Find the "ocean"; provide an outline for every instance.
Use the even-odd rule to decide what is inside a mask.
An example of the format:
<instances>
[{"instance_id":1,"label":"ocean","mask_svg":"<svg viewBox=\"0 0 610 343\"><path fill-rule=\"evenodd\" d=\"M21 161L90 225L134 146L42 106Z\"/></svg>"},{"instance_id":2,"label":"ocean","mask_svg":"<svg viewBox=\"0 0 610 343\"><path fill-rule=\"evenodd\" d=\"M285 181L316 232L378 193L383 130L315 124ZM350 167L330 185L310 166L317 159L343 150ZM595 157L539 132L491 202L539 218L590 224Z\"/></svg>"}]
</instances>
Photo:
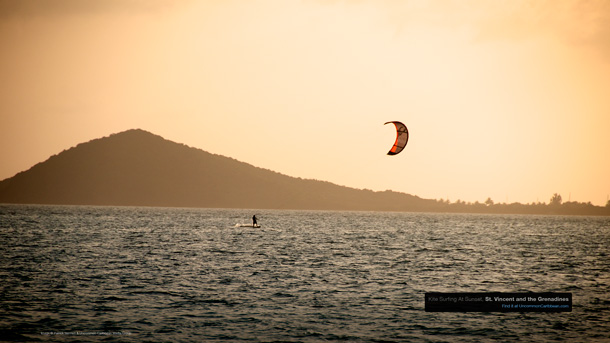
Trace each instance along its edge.
<instances>
[{"instance_id":1,"label":"ocean","mask_svg":"<svg viewBox=\"0 0 610 343\"><path fill-rule=\"evenodd\" d=\"M370 342L542 342L551 341L610 342L610 218L605 217L302 211L16 205L0 205L0 341L243 342L317 342L321 341ZM508 312L425 312L424 295L428 292L572 292L573 311L556 313ZM239 227L250 222L255 213L262 228Z\"/></svg>"}]
</instances>

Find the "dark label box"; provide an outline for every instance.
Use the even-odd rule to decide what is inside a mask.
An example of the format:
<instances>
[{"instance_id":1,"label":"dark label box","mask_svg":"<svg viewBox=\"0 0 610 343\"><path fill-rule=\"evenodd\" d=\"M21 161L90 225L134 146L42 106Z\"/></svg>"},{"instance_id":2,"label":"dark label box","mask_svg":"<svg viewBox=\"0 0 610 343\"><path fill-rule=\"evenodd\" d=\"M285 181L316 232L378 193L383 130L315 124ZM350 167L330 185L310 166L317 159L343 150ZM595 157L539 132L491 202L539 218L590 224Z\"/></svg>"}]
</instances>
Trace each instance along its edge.
<instances>
[{"instance_id":1,"label":"dark label box","mask_svg":"<svg viewBox=\"0 0 610 343\"><path fill-rule=\"evenodd\" d=\"M537 293L533 292L519 293L486 292L480 293L451 293L431 292L425 294L425 311L428 312L572 312L572 293L555 293L551 292Z\"/></svg>"}]
</instances>

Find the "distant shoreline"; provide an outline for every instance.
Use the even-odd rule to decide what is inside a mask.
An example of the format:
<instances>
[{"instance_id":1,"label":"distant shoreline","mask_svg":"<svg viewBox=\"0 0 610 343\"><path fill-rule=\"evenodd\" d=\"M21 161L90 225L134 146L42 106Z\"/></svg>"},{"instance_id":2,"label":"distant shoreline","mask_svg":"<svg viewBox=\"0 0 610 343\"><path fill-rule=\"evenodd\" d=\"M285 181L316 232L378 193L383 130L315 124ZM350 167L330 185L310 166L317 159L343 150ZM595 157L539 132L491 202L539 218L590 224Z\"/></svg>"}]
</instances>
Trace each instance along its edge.
<instances>
[{"instance_id":1,"label":"distant shoreline","mask_svg":"<svg viewBox=\"0 0 610 343\"><path fill-rule=\"evenodd\" d=\"M610 203L603 207L589 203L563 202L559 194L553 194L548 203L519 204L495 203L490 197L484 203L427 199L406 193L389 190L377 191L342 186L325 181L293 177L167 140L162 137L143 130L134 129L79 144L54 156L11 178L0 181L0 203L15 204L35 204L168 207L303 210L455 213L473 213L610 216Z\"/></svg>"},{"instance_id":2,"label":"distant shoreline","mask_svg":"<svg viewBox=\"0 0 610 343\"><path fill-rule=\"evenodd\" d=\"M434 210L406 210L354 209L338 209L282 208L259 208L237 207L208 207L186 206L167 206L133 205L91 204L23 203L0 203L0 206L50 206L83 207L123 207L127 208L132 207L150 208L187 209L215 209L238 210L267 210L290 211L306 211L355 212L420 213L457 214L479 214L502 215L521 215L566 216L600 216L598 217L610 216L610 207L604 207L592 205L585 203L568 203L556 206L546 204L524 205L519 203L507 204L496 204L489 206L477 204L467 204L455 203L445 204Z\"/></svg>"}]
</instances>

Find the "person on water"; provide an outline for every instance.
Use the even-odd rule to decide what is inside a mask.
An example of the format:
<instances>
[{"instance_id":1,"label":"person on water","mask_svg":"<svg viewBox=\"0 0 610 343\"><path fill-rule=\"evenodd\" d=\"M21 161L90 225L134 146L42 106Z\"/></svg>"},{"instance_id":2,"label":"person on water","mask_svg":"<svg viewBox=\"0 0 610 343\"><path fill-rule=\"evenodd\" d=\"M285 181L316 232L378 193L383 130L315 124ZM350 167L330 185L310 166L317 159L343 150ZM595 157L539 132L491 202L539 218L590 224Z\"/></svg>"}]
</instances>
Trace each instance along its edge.
<instances>
[{"instance_id":1,"label":"person on water","mask_svg":"<svg viewBox=\"0 0 610 343\"><path fill-rule=\"evenodd\" d=\"M253 221L253 227L256 227L257 225L257 220L256 215L253 215L252 219Z\"/></svg>"}]
</instances>

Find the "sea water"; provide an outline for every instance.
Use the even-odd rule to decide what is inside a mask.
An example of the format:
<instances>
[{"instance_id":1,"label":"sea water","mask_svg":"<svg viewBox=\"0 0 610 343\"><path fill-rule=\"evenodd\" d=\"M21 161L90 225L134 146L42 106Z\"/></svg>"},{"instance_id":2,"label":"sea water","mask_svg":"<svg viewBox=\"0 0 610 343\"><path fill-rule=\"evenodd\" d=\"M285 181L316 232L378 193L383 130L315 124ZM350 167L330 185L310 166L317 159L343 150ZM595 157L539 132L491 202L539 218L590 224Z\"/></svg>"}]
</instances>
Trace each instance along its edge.
<instances>
[{"instance_id":1,"label":"sea water","mask_svg":"<svg viewBox=\"0 0 610 343\"><path fill-rule=\"evenodd\" d=\"M375 342L435 342L550 341L609 342L610 329L610 218L504 215L196 209L0 205L0 341L96 341L100 340L198 342L220 341L303 342L332 341ZM531 292L569 292L574 295L572 312L550 313L436 313L424 311L425 292ZM243 228L255 213L262 228Z\"/></svg>"}]
</instances>

